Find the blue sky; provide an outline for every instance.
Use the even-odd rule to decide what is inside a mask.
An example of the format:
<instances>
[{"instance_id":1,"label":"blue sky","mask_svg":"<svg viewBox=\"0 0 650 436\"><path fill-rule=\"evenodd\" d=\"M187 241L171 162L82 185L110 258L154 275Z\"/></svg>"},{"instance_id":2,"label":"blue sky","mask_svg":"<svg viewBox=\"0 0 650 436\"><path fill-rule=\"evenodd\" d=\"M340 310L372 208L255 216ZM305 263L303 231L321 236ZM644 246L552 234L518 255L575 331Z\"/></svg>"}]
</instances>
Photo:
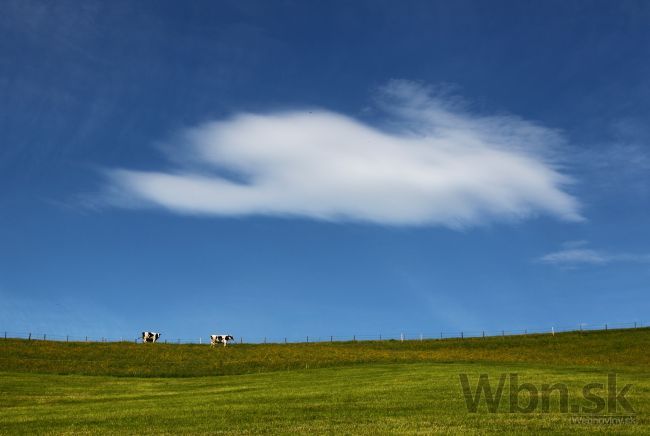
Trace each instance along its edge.
<instances>
[{"instance_id":1,"label":"blue sky","mask_svg":"<svg viewBox=\"0 0 650 436\"><path fill-rule=\"evenodd\" d=\"M436 334L441 331L543 328L591 323L648 321L650 266L650 7L646 1L291 2L242 1L224 2L39 2L3 1L0 11L0 330L134 338L142 330L162 331L164 338L194 338L216 332L249 338L376 334Z\"/></svg>"}]
</instances>

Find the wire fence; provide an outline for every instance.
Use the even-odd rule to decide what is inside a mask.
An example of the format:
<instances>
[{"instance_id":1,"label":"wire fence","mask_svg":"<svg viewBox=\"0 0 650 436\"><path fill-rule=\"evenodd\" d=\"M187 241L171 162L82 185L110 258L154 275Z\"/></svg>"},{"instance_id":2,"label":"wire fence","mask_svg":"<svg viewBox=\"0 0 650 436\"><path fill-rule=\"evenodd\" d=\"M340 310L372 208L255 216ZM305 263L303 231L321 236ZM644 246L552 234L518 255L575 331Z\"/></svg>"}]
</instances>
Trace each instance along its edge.
<instances>
[{"instance_id":1,"label":"wire fence","mask_svg":"<svg viewBox=\"0 0 650 436\"><path fill-rule=\"evenodd\" d=\"M479 330L426 332L402 332L395 334L380 334L324 335L314 335L275 337L235 337L232 343L247 344L316 343L331 342L376 341L448 340L478 338L501 337L528 335L551 334L567 332L642 328L650 325L648 322L638 322L593 324L581 323L574 325L570 325L510 330ZM87 336L33 332L0 331L4 335L4 339L17 339L68 342L142 342L141 336L128 335L108 337L98 336ZM168 344L210 344L210 335L199 336L194 339L182 338L163 338L164 333L157 342Z\"/></svg>"}]
</instances>

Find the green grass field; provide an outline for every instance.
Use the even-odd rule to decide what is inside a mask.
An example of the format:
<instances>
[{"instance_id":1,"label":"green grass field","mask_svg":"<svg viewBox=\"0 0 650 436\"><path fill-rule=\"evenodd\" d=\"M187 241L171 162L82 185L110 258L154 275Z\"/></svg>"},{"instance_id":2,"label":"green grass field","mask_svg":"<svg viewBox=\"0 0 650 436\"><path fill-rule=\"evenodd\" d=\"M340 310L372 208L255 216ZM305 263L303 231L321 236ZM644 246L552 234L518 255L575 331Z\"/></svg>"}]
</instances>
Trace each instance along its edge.
<instances>
[{"instance_id":1,"label":"green grass field","mask_svg":"<svg viewBox=\"0 0 650 436\"><path fill-rule=\"evenodd\" d=\"M464 340L261 345L236 345L222 350L196 345L69 343L15 340L0 341L0 434L78 434L82 433L159 434L237 433L361 434L500 433L544 432L562 434L604 433L650 434L650 329ZM529 413L509 413L509 383L505 384L502 400L496 413L490 413L485 402L481 402L476 413L468 411L458 374L467 374L474 390L480 373L488 374L495 391L500 374L518 373L519 383L530 383L540 389L542 384L565 383L570 403L584 407L594 404L585 401L581 390L587 383L607 383L607 373L617 372L619 390L626 384L633 385L626 397L635 411L631 414L620 407L616 412L632 416L634 423L614 424L575 421L585 414L560 412L559 393L552 393L547 413L540 405ZM605 397L605 388L595 388L592 393ZM522 393L519 400L522 406L529 401L528 395Z\"/></svg>"}]
</instances>

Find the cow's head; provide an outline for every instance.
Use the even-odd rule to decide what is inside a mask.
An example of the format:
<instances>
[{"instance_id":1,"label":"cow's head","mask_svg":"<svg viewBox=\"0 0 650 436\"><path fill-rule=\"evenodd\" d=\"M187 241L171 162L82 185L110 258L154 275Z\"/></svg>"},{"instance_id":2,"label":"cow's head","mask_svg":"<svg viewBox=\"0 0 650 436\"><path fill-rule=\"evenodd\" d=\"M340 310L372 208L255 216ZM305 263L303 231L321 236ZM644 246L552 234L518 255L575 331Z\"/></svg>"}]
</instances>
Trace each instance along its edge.
<instances>
[{"instance_id":1,"label":"cow's head","mask_svg":"<svg viewBox=\"0 0 650 436\"><path fill-rule=\"evenodd\" d=\"M161 335L160 333L156 333L155 336L156 339L159 339Z\"/></svg>"}]
</instances>

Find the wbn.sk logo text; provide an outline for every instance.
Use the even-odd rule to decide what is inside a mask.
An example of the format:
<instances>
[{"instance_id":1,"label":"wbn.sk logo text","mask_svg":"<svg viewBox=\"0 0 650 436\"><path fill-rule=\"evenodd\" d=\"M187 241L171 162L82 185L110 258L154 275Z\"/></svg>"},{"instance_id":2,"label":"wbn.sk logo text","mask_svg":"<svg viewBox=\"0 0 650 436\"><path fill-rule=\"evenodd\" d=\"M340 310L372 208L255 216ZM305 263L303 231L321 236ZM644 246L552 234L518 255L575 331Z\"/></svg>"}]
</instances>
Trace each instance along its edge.
<instances>
[{"instance_id":1,"label":"wbn.sk logo text","mask_svg":"<svg viewBox=\"0 0 650 436\"><path fill-rule=\"evenodd\" d=\"M550 412L552 394L559 396L559 413L575 413L598 414L605 412L609 414L621 413L634 414L634 410L626 397L632 385L628 384L618 391L615 372L607 375L607 383L594 382L583 385L581 398L569 406L569 387L563 383L543 383L539 387L531 383L520 383L518 373L504 374L499 377L498 383L495 388L490 380L488 374L480 374L475 390L471 388L468 374L459 374L460 382L468 411L472 413L477 412L483 398L490 413L498 413L503 396L507 377L508 379L508 397L510 413L530 413L535 411Z\"/></svg>"}]
</instances>

